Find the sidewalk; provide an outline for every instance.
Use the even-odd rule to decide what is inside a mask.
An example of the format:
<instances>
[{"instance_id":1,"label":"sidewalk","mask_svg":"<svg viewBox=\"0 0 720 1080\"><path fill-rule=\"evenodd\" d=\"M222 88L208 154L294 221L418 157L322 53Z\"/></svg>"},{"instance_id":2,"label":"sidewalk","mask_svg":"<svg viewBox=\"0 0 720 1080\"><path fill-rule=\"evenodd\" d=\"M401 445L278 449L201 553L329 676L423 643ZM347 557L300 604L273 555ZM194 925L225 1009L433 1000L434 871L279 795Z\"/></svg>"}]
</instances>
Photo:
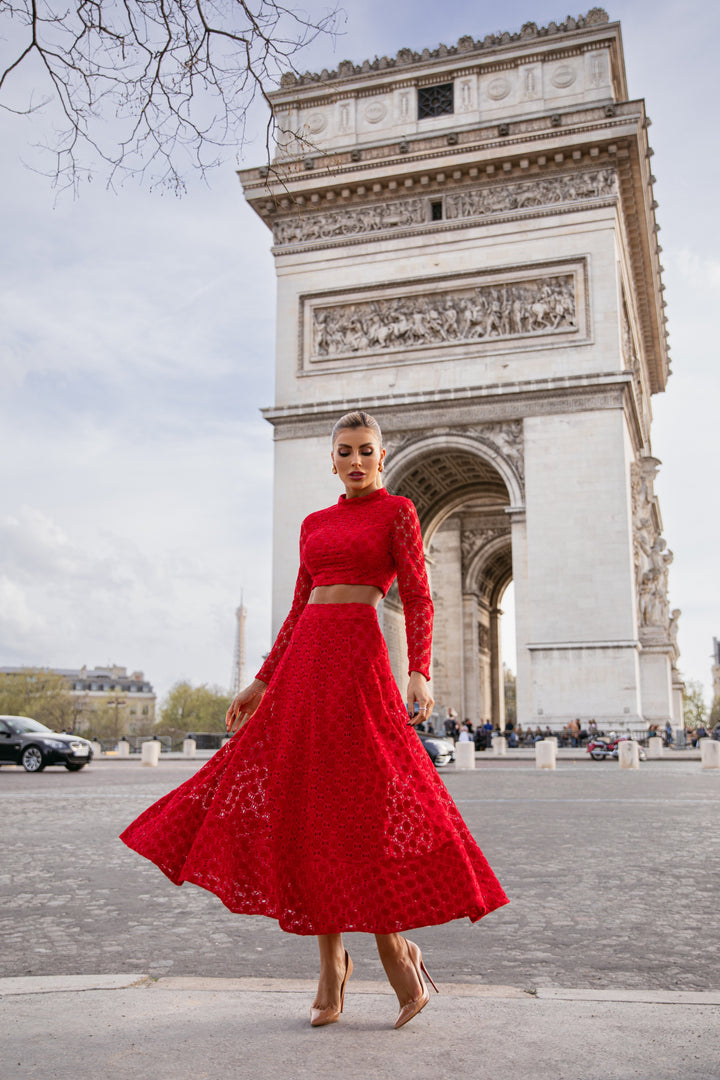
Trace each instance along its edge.
<instances>
[{"instance_id":1,"label":"sidewalk","mask_svg":"<svg viewBox=\"0 0 720 1080\"><path fill-rule=\"evenodd\" d=\"M154 981L142 974L0 979L3 1037L2 1072L4 1080L165 1080L345 1080L477 1080L695 1080L717 1080L720 1068L720 993L538 989L453 984L442 986L422 1014L397 1033L392 1027L398 1007L388 985L351 980L339 1024L311 1030L308 1020L315 983L303 980L164 977Z\"/></svg>"}]
</instances>

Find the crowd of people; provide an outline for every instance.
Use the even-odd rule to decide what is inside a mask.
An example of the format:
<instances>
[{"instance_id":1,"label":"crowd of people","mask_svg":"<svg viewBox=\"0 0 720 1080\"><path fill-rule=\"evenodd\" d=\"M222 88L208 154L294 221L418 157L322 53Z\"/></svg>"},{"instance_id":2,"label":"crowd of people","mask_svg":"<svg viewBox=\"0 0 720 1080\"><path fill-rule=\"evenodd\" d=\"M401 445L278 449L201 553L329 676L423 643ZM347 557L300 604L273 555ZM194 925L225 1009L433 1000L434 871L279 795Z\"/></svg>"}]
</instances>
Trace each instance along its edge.
<instances>
[{"instance_id":1,"label":"crowd of people","mask_svg":"<svg viewBox=\"0 0 720 1080\"><path fill-rule=\"evenodd\" d=\"M511 721L507 722L504 730L487 719L475 726L469 718L461 722L454 709L450 708L444 719L431 718L419 728L430 733L444 736L456 742L473 741L477 750L491 749L493 736L504 735L510 748L531 747L538 741L551 736L557 738L559 747L584 747L591 738L605 736L593 718L585 728L578 717L559 730L554 731L548 726L524 727ZM658 724L650 725L647 732L647 738L660 737L666 747L672 747L676 742L672 725L668 722L663 726ZM710 733L702 722L696 728L685 731L685 739L696 748L701 738L709 737L720 739L720 724Z\"/></svg>"}]
</instances>

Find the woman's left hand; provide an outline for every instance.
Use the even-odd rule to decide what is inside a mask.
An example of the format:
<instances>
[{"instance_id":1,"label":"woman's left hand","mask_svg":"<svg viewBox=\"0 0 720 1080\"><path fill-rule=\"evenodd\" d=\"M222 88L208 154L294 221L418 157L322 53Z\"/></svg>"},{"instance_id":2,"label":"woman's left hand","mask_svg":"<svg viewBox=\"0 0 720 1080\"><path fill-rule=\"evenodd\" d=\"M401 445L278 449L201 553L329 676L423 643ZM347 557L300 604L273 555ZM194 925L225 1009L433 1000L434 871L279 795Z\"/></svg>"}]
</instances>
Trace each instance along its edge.
<instances>
[{"instance_id":1,"label":"woman's left hand","mask_svg":"<svg viewBox=\"0 0 720 1080\"><path fill-rule=\"evenodd\" d=\"M429 719L432 712L434 701L429 689L429 684L424 675L414 670L410 675L407 693L407 699L410 724L416 725ZM416 703L419 707L417 714L415 710Z\"/></svg>"}]
</instances>

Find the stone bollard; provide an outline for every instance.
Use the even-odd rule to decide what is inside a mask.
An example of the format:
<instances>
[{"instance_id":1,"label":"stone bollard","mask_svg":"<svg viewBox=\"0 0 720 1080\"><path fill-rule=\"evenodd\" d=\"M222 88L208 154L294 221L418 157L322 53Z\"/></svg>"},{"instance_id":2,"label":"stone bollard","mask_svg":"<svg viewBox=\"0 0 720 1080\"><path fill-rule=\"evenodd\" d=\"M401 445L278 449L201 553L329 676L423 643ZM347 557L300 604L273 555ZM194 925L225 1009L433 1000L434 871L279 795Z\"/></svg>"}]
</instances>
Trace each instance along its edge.
<instances>
[{"instance_id":1,"label":"stone bollard","mask_svg":"<svg viewBox=\"0 0 720 1080\"><path fill-rule=\"evenodd\" d=\"M141 762L142 766L158 767L161 748L161 742L155 739L151 739L143 743L141 749Z\"/></svg>"},{"instance_id":2,"label":"stone bollard","mask_svg":"<svg viewBox=\"0 0 720 1080\"><path fill-rule=\"evenodd\" d=\"M507 741L505 737L501 735L492 737L492 751L497 756L503 756L507 754Z\"/></svg>"},{"instance_id":3,"label":"stone bollard","mask_svg":"<svg viewBox=\"0 0 720 1080\"><path fill-rule=\"evenodd\" d=\"M117 743L116 750L119 757L129 757L130 753L130 745L126 740L122 739Z\"/></svg>"},{"instance_id":4,"label":"stone bollard","mask_svg":"<svg viewBox=\"0 0 720 1080\"><path fill-rule=\"evenodd\" d=\"M558 747L558 738L555 736L544 736L544 741L552 743L557 751Z\"/></svg>"},{"instance_id":5,"label":"stone bollard","mask_svg":"<svg viewBox=\"0 0 720 1080\"><path fill-rule=\"evenodd\" d=\"M536 768L541 769L556 769L557 740L546 738L535 743L535 752Z\"/></svg>"},{"instance_id":6,"label":"stone bollard","mask_svg":"<svg viewBox=\"0 0 720 1080\"><path fill-rule=\"evenodd\" d=\"M656 736L648 739L647 755L648 759L658 759L663 757L664 748L662 739Z\"/></svg>"},{"instance_id":7,"label":"stone bollard","mask_svg":"<svg viewBox=\"0 0 720 1080\"><path fill-rule=\"evenodd\" d=\"M662 757L665 749L663 742L659 735L652 735L648 741L648 758L653 758Z\"/></svg>"},{"instance_id":8,"label":"stone bollard","mask_svg":"<svg viewBox=\"0 0 720 1080\"><path fill-rule=\"evenodd\" d=\"M720 770L720 741L709 738L703 738L698 741L701 749L701 767L703 770L708 769L715 769Z\"/></svg>"},{"instance_id":9,"label":"stone bollard","mask_svg":"<svg viewBox=\"0 0 720 1080\"><path fill-rule=\"evenodd\" d=\"M455 746L455 765L456 769L475 769L475 747L473 742L458 742Z\"/></svg>"},{"instance_id":10,"label":"stone bollard","mask_svg":"<svg viewBox=\"0 0 720 1080\"><path fill-rule=\"evenodd\" d=\"M686 733L684 728L674 728L674 741L673 745L674 749L684 749L686 745Z\"/></svg>"},{"instance_id":11,"label":"stone bollard","mask_svg":"<svg viewBox=\"0 0 720 1080\"><path fill-rule=\"evenodd\" d=\"M196 754L197 744L195 739L189 737L183 740L183 756L189 758L194 758Z\"/></svg>"},{"instance_id":12,"label":"stone bollard","mask_svg":"<svg viewBox=\"0 0 720 1080\"><path fill-rule=\"evenodd\" d=\"M620 769L639 770L639 750L637 742L633 740L624 740L619 742L618 747L618 758Z\"/></svg>"},{"instance_id":13,"label":"stone bollard","mask_svg":"<svg viewBox=\"0 0 720 1080\"><path fill-rule=\"evenodd\" d=\"M102 746L100 742L93 740L91 743L91 747L94 758L99 758L102 752Z\"/></svg>"}]
</instances>

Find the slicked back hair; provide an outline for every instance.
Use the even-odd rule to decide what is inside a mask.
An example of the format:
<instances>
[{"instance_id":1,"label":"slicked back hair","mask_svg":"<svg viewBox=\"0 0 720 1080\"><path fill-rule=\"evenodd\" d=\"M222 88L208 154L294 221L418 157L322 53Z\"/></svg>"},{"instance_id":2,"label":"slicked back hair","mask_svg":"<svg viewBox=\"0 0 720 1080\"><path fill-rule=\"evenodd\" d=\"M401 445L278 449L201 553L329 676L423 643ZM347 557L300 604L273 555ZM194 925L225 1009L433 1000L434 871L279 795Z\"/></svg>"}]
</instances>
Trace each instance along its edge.
<instances>
[{"instance_id":1,"label":"slicked back hair","mask_svg":"<svg viewBox=\"0 0 720 1080\"><path fill-rule=\"evenodd\" d=\"M332 430L332 445L334 446L337 437L340 431L363 428L368 428L375 434L382 449L383 443L382 434L380 426L376 420L368 413L362 410L355 410L344 415L337 421Z\"/></svg>"}]
</instances>

